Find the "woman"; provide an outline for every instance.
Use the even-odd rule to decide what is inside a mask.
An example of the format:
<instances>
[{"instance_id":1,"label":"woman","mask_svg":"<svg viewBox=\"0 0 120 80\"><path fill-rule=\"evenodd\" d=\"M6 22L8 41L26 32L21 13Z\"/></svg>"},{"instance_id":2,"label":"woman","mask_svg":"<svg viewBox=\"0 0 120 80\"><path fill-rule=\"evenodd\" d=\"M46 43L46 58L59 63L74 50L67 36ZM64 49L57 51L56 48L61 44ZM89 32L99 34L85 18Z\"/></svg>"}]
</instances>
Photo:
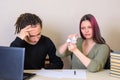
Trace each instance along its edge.
<instances>
[{"instance_id":1,"label":"woman","mask_svg":"<svg viewBox=\"0 0 120 80\"><path fill-rule=\"evenodd\" d=\"M80 26L79 26L81 38L80 37L79 39L77 34L72 34L68 36L68 39L71 40L72 38L76 38L77 39L76 43L66 40L68 41L64 43L64 44L59 47L57 54L58 56L62 57L70 55L72 55L72 69L86 69L91 72L95 72L99 71L103 69L107 59L108 55L110 52L109 46L107 45L105 41L102 37L100 33L100 30L96 20L94 16L90 14L87 14L83 16L80 22Z\"/></svg>"}]
</instances>

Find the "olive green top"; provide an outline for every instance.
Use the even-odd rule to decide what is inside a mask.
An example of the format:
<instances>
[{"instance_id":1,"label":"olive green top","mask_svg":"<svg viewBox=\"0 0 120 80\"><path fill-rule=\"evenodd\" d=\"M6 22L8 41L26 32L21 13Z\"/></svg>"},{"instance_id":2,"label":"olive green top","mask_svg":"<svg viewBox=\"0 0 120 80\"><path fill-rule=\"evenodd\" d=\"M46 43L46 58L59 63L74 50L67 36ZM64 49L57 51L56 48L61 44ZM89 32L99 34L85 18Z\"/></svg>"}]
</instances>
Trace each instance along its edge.
<instances>
[{"instance_id":1,"label":"olive green top","mask_svg":"<svg viewBox=\"0 0 120 80\"><path fill-rule=\"evenodd\" d=\"M108 55L110 52L110 51L109 47L105 44L95 44L91 50L88 54L87 56L86 54L87 57L91 59L91 61L87 67L87 69L82 62L73 54L72 57L72 69L86 69L91 72L95 72L99 71L103 69L107 59ZM76 43L79 50L82 52L82 47L83 39L82 38L78 38L77 41L77 43ZM64 57L72 54L72 52L71 52L67 50L66 50L65 54L63 54L61 55L57 50L56 55L60 57Z\"/></svg>"}]
</instances>

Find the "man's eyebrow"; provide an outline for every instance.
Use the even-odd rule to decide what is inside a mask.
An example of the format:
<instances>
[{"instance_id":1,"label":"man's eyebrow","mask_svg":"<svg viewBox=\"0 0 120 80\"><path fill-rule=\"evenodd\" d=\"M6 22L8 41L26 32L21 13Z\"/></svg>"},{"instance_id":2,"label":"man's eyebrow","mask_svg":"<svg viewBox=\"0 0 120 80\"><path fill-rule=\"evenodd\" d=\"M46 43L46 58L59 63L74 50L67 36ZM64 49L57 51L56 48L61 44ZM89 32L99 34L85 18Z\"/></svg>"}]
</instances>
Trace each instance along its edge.
<instances>
[{"instance_id":1,"label":"man's eyebrow","mask_svg":"<svg viewBox=\"0 0 120 80\"><path fill-rule=\"evenodd\" d=\"M34 37L35 36L40 35L41 32L37 33L39 34L34 35L30 35L30 37Z\"/></svg>"}]
</instances>

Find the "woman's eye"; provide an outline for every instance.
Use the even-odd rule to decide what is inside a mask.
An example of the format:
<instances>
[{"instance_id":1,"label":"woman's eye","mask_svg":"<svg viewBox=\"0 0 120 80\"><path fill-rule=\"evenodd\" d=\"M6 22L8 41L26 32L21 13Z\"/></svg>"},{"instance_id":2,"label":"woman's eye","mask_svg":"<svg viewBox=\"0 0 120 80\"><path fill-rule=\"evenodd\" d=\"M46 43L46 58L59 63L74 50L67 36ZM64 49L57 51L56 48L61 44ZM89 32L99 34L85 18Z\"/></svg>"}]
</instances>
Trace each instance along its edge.
<instances>
[{"instance_id":1,"label":"woman's eye","mask_svg":"<svg viewBox=\"0 0 120 80\"><path fill-rule=\"evenodd\" d=\"M90 26L88 26L88 28L93 28Z\"/></svg>"},{"instance_id":2,"label":"woman's eye","mask_svg":"<svg viewBox=\"0 0 120 80\"><path fill-rule=\"evenodd\" d=\"M82 30L86 28L82 27L81 27Z\"/></svg>"}]
</instances>

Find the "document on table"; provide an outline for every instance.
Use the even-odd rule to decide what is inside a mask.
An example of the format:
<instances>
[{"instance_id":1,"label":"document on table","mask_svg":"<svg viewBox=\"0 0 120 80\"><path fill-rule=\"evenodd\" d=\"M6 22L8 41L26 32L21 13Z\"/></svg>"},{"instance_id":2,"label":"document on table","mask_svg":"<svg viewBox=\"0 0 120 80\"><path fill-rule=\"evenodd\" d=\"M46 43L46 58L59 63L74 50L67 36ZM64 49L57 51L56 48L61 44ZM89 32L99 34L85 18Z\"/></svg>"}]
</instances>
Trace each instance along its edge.
<instances>
[{"instance_id":1,"label":"document on table","mask_svg":"<svg viewBox=\"0 0 120 80\"><path fill-rule=\"evenodd\" d=\"M62 69L64 70L40 70L36 72L34 72L38 75L47 77L60 78L75 78L86 79L86 70L70 70L64 69L66 70Z\"/></svg>"}]
</instances>

